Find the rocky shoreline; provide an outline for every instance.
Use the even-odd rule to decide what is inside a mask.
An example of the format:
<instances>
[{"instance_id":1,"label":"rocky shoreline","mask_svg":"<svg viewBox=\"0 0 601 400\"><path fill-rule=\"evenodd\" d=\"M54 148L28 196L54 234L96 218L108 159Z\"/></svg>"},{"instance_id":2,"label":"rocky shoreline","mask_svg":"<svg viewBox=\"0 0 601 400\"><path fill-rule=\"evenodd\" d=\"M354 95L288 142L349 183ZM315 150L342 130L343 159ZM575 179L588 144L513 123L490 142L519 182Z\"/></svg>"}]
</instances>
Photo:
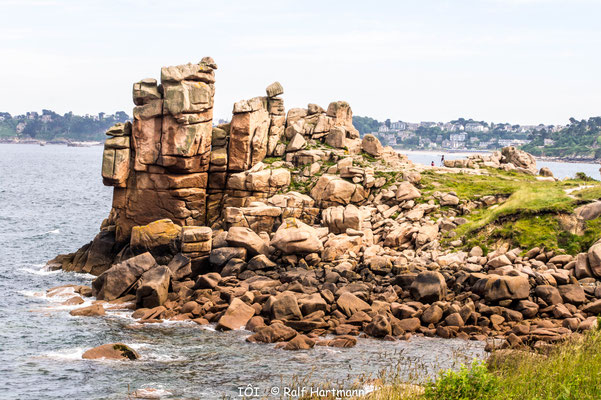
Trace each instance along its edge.
<instances>
[{"instance_id":1,"label":"rocky shoreline","mask_svg":"<svg viewBox=\"0 0 601 400\"><path fill-rule=\"evenodd\" d=\"M267 87L265 96L235 103L231 123L212 127L212 114L216 64L209 56L199 63L162 68L160 85L153 78L134 83L134 122L110 127L103 154L103 183L114 187L113 206L95 239L74 253L56 257L48 267L97 275L91 287L76 287L80 295L94 295L97 303L71 313L82 316L104 315L104 307L125 307L133 310L132 316L142 323L158 323L164 320L190 320L200 324L214 323L219 330L248 329L248 342L274 343L286 350L310 349L315 346L352 347L360 335L387 340L406 340L415 335L502 342L501 347L524 345L540 348L596 326L601 307L601 241L576 256L538 247L524 250L501 244L491 252L476 246L466 249L454 230L465 223L472 211L501 206L508 196L501 192L471 201L450 190L424 193L423 166L415 165L370 134L361 139L352 125L352 110L346 102L333 102L325 109L314 104L285 111L282 86L276 82ZM494 170L536 176L532 182L556 182L549 170L537 171L534 157L512 147L501 152L445 162L445 167L428 169L438 174L493 174ZM581 205L574 218L584 221L600 217L599 202Z\"/></svg>"}]
</instances>

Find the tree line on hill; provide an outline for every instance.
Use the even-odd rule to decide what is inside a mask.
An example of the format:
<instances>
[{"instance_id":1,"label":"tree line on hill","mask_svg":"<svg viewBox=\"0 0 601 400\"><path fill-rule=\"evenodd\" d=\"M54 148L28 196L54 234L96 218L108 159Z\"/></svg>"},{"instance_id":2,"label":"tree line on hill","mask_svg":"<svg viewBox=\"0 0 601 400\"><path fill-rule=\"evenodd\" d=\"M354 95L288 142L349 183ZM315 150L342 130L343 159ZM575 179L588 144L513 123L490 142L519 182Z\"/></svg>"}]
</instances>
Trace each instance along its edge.
<instances>
[{"instance_id":1,"label":"tree line on hill","mask_svg":"<svg viewBox=\"0 0 601 400\"><path fill-rule=\"evenodd\" d=\"M520 147L524 150L536 156L554 157L567 159L569 158L587 160L601 160L601 117L592 117L587 120L577 120L571 117L568 125L561 130L541 129L535 129L528 133L510 133L505 131L505 125L512 126L508 124L499 124L491 127L490 131L477 133L480 142L485 142L495 138L528 139L530 142ZM402 141L402 145L408 148L419 145L420 140L428 139L432 141L440 139L449 139L450 133L437 127L420 127L414 130L415 135ZM378 132L381 122L369 117L353 116L353 124L362 136L368 133ZM457 123L464 124L472 121L460 118L451 122L452 124ZM479 122L485 126L490 126L484 122Z\"/></svg>"},{"instance_id":2,"label":"tree line on hill","mask_svg":"<svg viewBox=\"0 0 601 400\"><path fill-rule=\"evenodd\" d=\"M118 122L124 122L130 119L127 113L120 111L113 114L100 113L96 115L76 115L71 112L61 115L53 111L44 109L41 114L36 112L28 112L23 115L14 116L5 112L0 112L0 138L8 139L13 138L26 139L30 138L44 141L65 139L75 141L104 141L104 133L111 126Z\"/></svg>"},{"instance_id":3,"label":"tree line on hill","mask_svg":"<svg viewBox=\"0 0 601 400\"><path fill-rule=\"evenodd\" d=\"M531 133L531 142L524 146L522 149L536 156L541 156L567 158L601 159L601 117L593 117L586 120L579 121L570 117L570 124L560 131L552 132L545 130Z\"/></svg>"}]
</instances>

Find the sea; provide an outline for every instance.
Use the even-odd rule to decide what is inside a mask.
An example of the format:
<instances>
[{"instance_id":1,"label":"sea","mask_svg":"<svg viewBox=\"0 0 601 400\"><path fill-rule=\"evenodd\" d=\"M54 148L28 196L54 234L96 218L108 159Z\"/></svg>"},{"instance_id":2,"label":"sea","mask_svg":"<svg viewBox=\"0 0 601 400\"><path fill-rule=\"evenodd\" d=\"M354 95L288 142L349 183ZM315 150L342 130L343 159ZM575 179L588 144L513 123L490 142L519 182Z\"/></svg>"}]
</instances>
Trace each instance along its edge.
<instances>
[{"instance_id":1,"label":"sea","mask_svg":"<svg viewBox=\"0 0 601 400\"><path fill-rule=\"evenodd\" d=\"M247 331L217 332L211 325L202 327L190 322L169 322L140 325L128 313L107 310L106 317L72 317L68 311L91 303L93 298L78 306L65 306L60 304L74 294L66 288L60 296L50 297L46 295L48 289L65 284L91 284L92 275L45 270L44 263L61 253L73 252L93 238L110 209L112 188L103 186L100 178L102 147L71 147L55 145L0 144L0 399L124 399L143 392L166 399L242 399L245 393L259 394L261 398L289 398L293 388L358 388L366 392L373 390L373 382L385 376L421 380L435 377L437 370L457 367L484 357L484 342L415 337L408 341L391 342L371 339L359 339L357 346L349 349L318 347L311 350L293 352L275 349L273 344L249 344L244 339L251 334ZM83 360L80 356L89 348L111 342L123 342L138 351L142 358L134 362ZM558 177L581 170L595 177L593 164L588 171L586 164L546 163ZM424 155L410 154L411 160L431 162Z\"/></svg>"}]
</instances>

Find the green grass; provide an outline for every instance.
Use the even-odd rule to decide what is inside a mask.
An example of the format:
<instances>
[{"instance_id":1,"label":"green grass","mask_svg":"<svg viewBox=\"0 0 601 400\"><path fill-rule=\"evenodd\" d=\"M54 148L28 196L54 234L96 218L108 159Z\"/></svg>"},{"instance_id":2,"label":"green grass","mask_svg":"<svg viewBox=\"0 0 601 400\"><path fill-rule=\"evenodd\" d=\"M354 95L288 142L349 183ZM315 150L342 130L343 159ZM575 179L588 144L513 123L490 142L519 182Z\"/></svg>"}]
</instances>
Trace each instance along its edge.
<instances>
[{"instance_id":1,"label":"green grass","mask_svg":"<svg viewBox=\"0 0 601 400\"><path fill-rule=\"evenodd\" d=\"M489 195L509 195L515 192L527 183L536 182L533 177L525 175L520 175L513 173L503 173L499 171L491 171L490 175L478 175L462 173L436 173L432 171L424 171L422 174L421 188L424 194L429 194L435 191L447 192L454 191L461 199L474 200Z\"/></svg>"},{"instance_id":2,"label":"green grass","mask_svg":"<svg viewBox=\"0 0 601 400\"><path fill-rule=\"evenodd\" d=\"M552 348L549 353L544 355L521 351L498 353L485 364L475 362L469 367L464 367L457 371L443 371L433 380L425 384L423 392L416 390L414 386L399 382L390 384L383 383L382 389L362 398L366 400L399 400L403 399L444 400L476 399L499 400L538 400L597 399L601 398L601 331L595 330L580 336L573 335L569 340Z\"/></svg>"},{"instance_id":3,"label":"green grass","mask_svg":"<svg viewBox=\"0 0 601 400\"><path fill-rule=\"evenodd\" d=\"M592 187L573 192L572 195L573 195L579 199L585 201L590 201L597 200L601 199L601 185L597 185L597 186Z\"/></svg>"},{"instance_id":4,"label":"green grass","mask_svg":"<svg viewBox=\"0 0 601 400\"><path fill-rule=\"evenodd\" d=\"M457 236L463 238L465 248L480 246L486 252L489 247L494 247L501 241L525 249L542 246L548 249L562 249L571 254L583 251L601 236L599 221L589 221L583 235L572 234L563 227L558 217L570 215L574 208L584 201L601 198L601 184L594 182L573 179L556 182L538 181L535 177L516 173L493 170L487 170L485 175L462 174L442 174L427 170L422 175L421 189L424 195L422 202L435 191L446 192L454 192L463 200L475 201L486 195L501 195L508 198L499 204L488 207L476 209L466 216L468 222L456 228ZM593 187L567 194L566 189L577 188L585 185L595 185Z\"/></svg>"},{"instance_id":5,"label":"green grass","mask_svg":"<svg viewBox=\"0 0 601 400\"><path fill-rule=\"evenodd\" d=\"M534 182L530 184L524 185L513 193L508 199L499 205L476 211L471 214L470 218L470 222L459 227L457 231L460 235L468 234L478 230L500 218L516 214L525 215L535 215L543 213L547 213L572 212L574 205L574 200L567 195L561 186L550 182Z\"/></svg>"}]
</instances>

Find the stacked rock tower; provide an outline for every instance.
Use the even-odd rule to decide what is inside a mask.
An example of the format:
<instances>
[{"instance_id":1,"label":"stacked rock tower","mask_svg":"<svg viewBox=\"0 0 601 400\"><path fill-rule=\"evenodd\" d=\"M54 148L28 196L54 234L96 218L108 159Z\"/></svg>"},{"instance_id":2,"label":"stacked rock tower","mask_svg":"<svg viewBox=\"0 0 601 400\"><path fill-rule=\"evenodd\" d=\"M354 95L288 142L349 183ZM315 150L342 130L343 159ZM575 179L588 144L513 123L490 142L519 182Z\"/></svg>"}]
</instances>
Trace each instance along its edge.
<instances>
[{"instance_id":1,"label":"stacked rock tower","mask_svg":"<svg viewBox=\"0 0 601 400\"><path fill-rule=\"evenodd\" d=\"M108 130L103 157L102 173L104 185L114 186L112 209L108 219L103 224L104 229L114 230L116 243L127 241L134 226L144 225L165 217L181 226L198 226L218 224L227 207L245 207L257 200L263 200L273 196L290 184L290 171L285 168L254 168L268 156L276 156L300 166L319 161L320 154L305 149L307 140L314 139L324 141L333 147L348 150L351 155L362 150L359 135L352 125L352 112L347 102L332 102L327 110L310 103L307 109L294 108L285 113L282 85L276 81L266 88L267 96L257 97L235 103L231 123L213 126L213 110L216 64L212 58L206 56L197 64L188 64L161 68L161 84L154 79L144 79L133 84L133 123L118 124Z\"/></svg>"}]
</instances>

